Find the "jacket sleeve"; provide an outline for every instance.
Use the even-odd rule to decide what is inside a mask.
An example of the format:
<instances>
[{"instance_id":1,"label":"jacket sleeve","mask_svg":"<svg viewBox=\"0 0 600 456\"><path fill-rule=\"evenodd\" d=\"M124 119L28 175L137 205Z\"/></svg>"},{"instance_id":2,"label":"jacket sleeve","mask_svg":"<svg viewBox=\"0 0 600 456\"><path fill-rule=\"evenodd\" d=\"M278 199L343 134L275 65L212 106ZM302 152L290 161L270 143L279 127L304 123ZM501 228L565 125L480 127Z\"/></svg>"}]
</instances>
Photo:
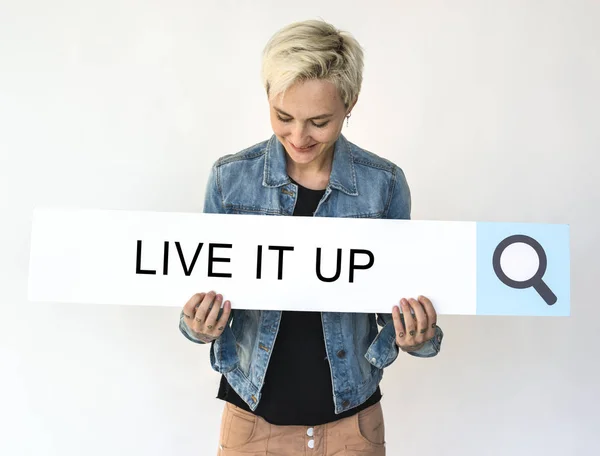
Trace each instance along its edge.
<instances>
[{"instance_id":1,"label":"jacket sleeve","mask_svg":"<svg viewBox=\"0 0 600 456\"><path fill-rule=\"evenodd\" d=\"M383 327L369 348L365 356L371 364L381 369L387 367L393 363L399 354L399 348L396 343L396 337L392 314L391 313L377 314L377 324ZM411 194L404 173L399 167L395 167L391 188L384 217L388 219L400 219L409 220L411 217ZM435 356L439 353L443 337L443 333L440 327L436 326L434 337L428 341L418 350L408 353L416 357L426 358Z\"/></svg>"},{"instance_id":2,"label":"jacket sleeve","mask_svg":"<svg viewBox=\"0 0 600 456\"><path fill-rule=\"evenodd\" d=\"M213 165L211 169L206 187L203 213L225 213L222 197L221 185L218 162ZM182 309L179 322L179 328L182 334L189 340L198 344L206 344L195 337L192 330L186 324ZM228 323L232 322L231 321L234 313L232 309ZM231 331L229 324L225 327L225 331ZM218 317L220 317L222 310L221 310Z\"/></svg>"},{"instance_id":3,"label":"jacket sleeve","mask_svg":"<svg viewBox=\"0 0 600 456\"><path fill-rule=\"evenodd\" d=\"M213 165L209 174L208 180L205 191L205 196L203 213L223 214L226 212L223 202L222 183L219 162L218 162Z\"/></svg>"}]
</instances>

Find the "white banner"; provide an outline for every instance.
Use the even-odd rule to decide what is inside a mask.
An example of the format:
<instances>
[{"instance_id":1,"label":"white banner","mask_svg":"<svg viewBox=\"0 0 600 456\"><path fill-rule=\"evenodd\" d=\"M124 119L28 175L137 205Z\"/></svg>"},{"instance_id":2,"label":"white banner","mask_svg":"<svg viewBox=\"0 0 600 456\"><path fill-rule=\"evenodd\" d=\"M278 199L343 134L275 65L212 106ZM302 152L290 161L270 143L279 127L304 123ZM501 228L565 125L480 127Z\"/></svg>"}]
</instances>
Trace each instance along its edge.
<instances>
[{"instance_id":1,"label":"white banner","mask_svg":"<svg viewBox=\"0 0 600 456\"><path fill-rule=\"evenodd\" d=\"M463 222L205 214L63 209L39 209L34 212L31 245L29 299L34 301L181 307L194 293L213 290L230 300L234 309L301 310L347 312L390 312L402 297L429 296L439 314L532 315L570 315L568 226Z\"/></svg>"}]
</instances>

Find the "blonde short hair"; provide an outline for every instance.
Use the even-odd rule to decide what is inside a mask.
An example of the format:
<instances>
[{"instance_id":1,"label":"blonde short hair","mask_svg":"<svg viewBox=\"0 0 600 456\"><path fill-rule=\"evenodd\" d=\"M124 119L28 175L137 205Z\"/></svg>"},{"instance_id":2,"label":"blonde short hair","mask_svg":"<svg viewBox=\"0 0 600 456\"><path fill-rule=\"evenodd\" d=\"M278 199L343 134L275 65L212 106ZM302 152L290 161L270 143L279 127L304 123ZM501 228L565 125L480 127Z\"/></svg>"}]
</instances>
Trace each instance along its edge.
<instances>
[{"instance_id":1,"label":"blonde short hair","mask_svg":"<svg viewBox=\"0 0 600 456\"><path fill-rule=\"evenodd\" d=\"M313 79L322 79L332 82L337 88L346 108L355 101L361 89L363 68L363 49L350 33L338 30L333 26L322 20L308 20L290 24L274 34L268 42L263 52L262 69L262 81L269 97L284 94L287 89L297 82Z\"/></svg>"}]
</instances>

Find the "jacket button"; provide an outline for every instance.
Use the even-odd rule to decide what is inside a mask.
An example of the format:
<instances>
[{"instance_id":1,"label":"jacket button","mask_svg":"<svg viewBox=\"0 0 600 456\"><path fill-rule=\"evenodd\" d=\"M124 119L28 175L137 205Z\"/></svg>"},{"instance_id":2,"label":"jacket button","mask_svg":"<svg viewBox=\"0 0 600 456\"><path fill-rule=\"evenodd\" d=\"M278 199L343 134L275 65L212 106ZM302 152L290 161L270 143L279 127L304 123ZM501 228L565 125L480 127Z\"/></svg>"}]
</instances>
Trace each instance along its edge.
<instances>
[{"instance_id":1,"label":"jacket button","mask_svg":"<svg viewBox=\"0 0 600 456\"><path fill-rule=\"evenodd\" d=\"M342 403L342 407L346 408L347 407L351 404L350 403L348 400L344 400Z\"/></svg>"},{"instance_id":2,"label":"jacket button","mask_svg":"<svg viewBox=\"0 0 600 456\"><path fill-rule=\"evenodd\" d=\"M346 356L346 352L343 350L341 350L337 352L338 359L339 358L344 358Z\"/></svg>"}]
</instances>

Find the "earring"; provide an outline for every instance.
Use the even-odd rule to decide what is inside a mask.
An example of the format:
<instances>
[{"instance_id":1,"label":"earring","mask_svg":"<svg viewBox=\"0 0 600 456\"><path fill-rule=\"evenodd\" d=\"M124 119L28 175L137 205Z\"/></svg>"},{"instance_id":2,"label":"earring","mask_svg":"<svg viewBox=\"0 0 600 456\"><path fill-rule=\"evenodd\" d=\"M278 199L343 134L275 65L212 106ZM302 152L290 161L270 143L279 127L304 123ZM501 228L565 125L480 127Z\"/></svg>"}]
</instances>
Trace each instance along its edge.
<instances>
[{"instance_id":1,"label":"earring","mask_svg":"<svg viewBox=\"0 0 600 456\"><path fill-rule=\"evenodd\" d=\"M351 113L350 113L346 116L347 124L347 128L349 124L349 118L351 117Z\"/></svg>"}]
</instances>

